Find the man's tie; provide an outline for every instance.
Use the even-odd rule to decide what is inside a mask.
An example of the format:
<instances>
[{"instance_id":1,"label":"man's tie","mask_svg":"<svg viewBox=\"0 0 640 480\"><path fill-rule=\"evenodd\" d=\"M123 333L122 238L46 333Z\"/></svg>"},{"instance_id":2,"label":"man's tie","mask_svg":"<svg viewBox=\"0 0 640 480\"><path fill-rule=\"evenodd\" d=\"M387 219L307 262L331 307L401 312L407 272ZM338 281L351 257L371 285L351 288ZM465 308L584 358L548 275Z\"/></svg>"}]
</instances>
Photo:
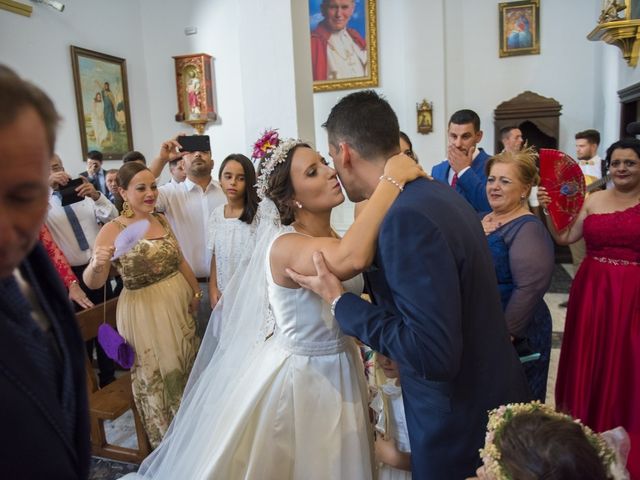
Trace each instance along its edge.
<instances>
[{"instance_id":1,"label":"man's tie","mask_svg":"<svg viewBox=\"0 0 640 480\"><path fill-rule=\"evenodd\" d=\"M0 289L5 307L12 310L11 318L16 322L15 332L24 338L23 347L38 369L54 391L59 395L60 383L60 374L61 368L52 342L55 342L52 332L45 333L36 323L32 316L32 307L20 288L15 277L12 275L0 281Z\"/></svg>"},{"instance_id":2,"label":"man's tie","mask_svg":"<svg viewBox=\"0 0 640 480\"><path fill-rule=\"evenodd\" d=\"M78 243L79 247L82 251L88 250L90 247L86 237L83 231L77 216L73 210L71 205L67 205L63 207L75 237ZM61 195L58 191L53 193L61 199Z\"/></svg>"},{"instance_id":3,"label":"man's tie","mask_svg":"<svg viewBox=\"0 0 640 480\"><path fill-rule=\"evenodd\" d=\"M455 189L458 181L458 174L456 173L455 172L452 178L451 187Z\"/></svg>"},{"instance_id":4,"label":"man's tie","mask_svg":"<svg viewBox=\"0 0 640 480\"><path fill-rule=\"evenodd\" d=\"M73 231L75 237L81 250L84 251L90 248L86 237L83 231L79 221L71 205L67 205L63 207Z\"/></svg>"}]
</instances>

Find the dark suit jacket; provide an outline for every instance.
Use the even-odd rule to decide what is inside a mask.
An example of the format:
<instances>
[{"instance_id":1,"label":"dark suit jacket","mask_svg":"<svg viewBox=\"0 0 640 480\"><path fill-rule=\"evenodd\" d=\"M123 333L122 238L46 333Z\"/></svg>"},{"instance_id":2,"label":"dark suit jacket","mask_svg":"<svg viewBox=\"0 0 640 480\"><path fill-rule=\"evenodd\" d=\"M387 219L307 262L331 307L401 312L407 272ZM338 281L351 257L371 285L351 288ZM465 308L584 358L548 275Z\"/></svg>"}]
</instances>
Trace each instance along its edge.
<instances>
[{"instance_id":1,"label":"dark suit jacket","mask_svg":"<svg viewBox=\"0 0 640 480\"><path fill-rule=\"evenodd\" d=\"M491 210L486 193L486 186L487 178L485 172L485 167L486 161L491 157L481 148L479 148L479 153L471 164L471 168L468 170L459 178L455 189L459 193L472 205L477 212L487 212ZM448 178L450 167L448 160L446 160L433 167L431 174L434 179L442 183L449 185Z\"/></svg>"},{"instance_id":2,"label":"dark suit jacket","mask_svg":"<svg viewBox=\"0 0 640 480\"><path fill-rule=\"evenodd\" d=\"M105 183L104 188L102 187L98 178L90 179L89 180L89 175L87 171L81 172L79 175L84 177L88 179L94 186L96 190L100 192L106 196L108 196L108 188L106 184L106 170L102 169L101 170L102 174L104 179L105 179Z\"/></svg>"},{"instance_id":3,"label":"dark suit jacket","mask_svg":"<svg viewBox=\"0 0 640 480\"><path fill-rule=\"evenodd\" d=\"M0 289L0 478L27 480L35 479L64 480L87 479L90 456L89 428L85 372L85 350L67 294L44 249L38 245L21 264L21 272L31 286L51 324L61 358L60 365L60 388L57 392L54 384L37 365L29 351L34 347L26 344L32 340L16 333L15 312Z\"/></svg>"},{"instance_id":4,"label":"dark suit jacket","mask_svg":"<svg viewBox=\"0 0 640 480\"><path fill-rule=\"evenodd\" d=\"M378 238L378 249L374 264L367 275L375 303L369 304L353 294L343 294L336 306L336 318L345 333L356 337L374 349L398 362L412 453L413 478L454 480L472 476L480 461L478 450L483 446L488 410L509 402L529 401L530 396L520 362L510 341L500 301L492 258L478 217L466 201L449 187L438 182L421 179L408 184L385 217Z\"/></svg>"}]
</instances>

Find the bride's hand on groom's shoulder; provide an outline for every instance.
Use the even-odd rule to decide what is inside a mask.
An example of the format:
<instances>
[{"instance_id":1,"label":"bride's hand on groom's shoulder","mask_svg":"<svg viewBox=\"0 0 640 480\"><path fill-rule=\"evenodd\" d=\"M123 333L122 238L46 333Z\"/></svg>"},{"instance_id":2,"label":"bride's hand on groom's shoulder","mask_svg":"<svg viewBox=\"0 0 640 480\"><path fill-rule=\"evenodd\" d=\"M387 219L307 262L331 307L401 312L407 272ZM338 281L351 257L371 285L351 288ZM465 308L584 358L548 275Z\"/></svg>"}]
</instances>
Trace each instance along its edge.
<instances>
[{"instance_id":1,"label":"bride's hand on groom's shoulder","mask_svg":"<svg viewBox=\"0 0 640 480\"><path fill-rule=\"evenodd\" d=\"M324 299L328 303L330 303L345 291L340 280L327 268L322 252L314 252L313 260L317 275L313 276L308 276L302 275L288 268L285 270L291 279L302 287L312 291Z\"/></svg>"},{"instance_id":2,"label":"bride's hand on groom's shoulder","mask_svg":"<svg viewBox=\"0 0 640 480\"><path fill-rule=\"evenodd\" d=\"M404 153L400 153L390 158L385 165L384 175L392 177L402 185L410 182L418 178L423 177L431 178L413 158Z\"/></svg>"}]
</instances>

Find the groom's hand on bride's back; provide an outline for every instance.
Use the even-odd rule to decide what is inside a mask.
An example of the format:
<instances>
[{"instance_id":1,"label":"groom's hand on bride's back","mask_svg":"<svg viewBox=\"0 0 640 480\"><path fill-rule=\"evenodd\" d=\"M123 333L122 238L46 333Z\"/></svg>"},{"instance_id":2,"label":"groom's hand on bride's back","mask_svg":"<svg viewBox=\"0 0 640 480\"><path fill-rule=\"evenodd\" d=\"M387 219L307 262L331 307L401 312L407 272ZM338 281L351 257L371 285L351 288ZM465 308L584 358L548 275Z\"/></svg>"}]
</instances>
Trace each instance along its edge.
<instances>
[{"instance_id":1,"label":"groom's hand on bride's back","mask_svg":"<svg viewBox=\"0 0 640 480\"><path fill-rule=\"evenodd\" d=\"M285 270L288 276L302 287L310 290L322 297L327 303L331 303L334 299L340 296L345 291L340 280L327 268L322 252L314 252L313 257L313 261L316 271L316 276L310 276L302 275L288 268Z\"/></svg>"}]
</instances>

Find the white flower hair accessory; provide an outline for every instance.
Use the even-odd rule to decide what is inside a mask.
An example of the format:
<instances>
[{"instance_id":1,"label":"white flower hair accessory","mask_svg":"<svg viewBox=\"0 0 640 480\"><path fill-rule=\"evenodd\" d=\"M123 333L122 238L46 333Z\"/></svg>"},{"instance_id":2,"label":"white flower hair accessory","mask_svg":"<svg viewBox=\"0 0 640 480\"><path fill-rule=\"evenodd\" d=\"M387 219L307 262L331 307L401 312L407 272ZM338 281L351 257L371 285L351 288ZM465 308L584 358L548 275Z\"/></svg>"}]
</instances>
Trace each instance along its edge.
<instances>
[{"instance_id":1,"label":"white flower hair accessory","mask_svg":"<svg viewBox=\"0 0 640 480\"><path fill-rule=\"evenodd\" d=\"M484 448L480 449L480 454L483 460L485 471L489 472L495 480L513 480L501 463L501 453L495 442L500 437L505 426L514 417L523 413L539 412L556 419L571 421L580 426L588 441L595 449L608 474L608 478L615 480L621 480L628 477L616 475L615 471L616 455L604 439L578 420L569 415L558 412L551 407L536 400L529 403L519 403L504 405L496 409L489 411L489 417Z\"/></svg>"},{"instance_id":2,"label":"white flower hair accessory","mask_svg":"<svg viewBox=\"0 0 640 480\"><path fill-rule=\"evenodd\" d=\"M304 143L300 140L291 138L283 140L280 140L276 129L267 130L254 145L252 157L256 160L259 160L262 164L256 185L257 193L260 198L264 199L267 191L269 178L275 169L277 165L285 162L288 152L297 145Z\"/></svg>"}]
</instances>

